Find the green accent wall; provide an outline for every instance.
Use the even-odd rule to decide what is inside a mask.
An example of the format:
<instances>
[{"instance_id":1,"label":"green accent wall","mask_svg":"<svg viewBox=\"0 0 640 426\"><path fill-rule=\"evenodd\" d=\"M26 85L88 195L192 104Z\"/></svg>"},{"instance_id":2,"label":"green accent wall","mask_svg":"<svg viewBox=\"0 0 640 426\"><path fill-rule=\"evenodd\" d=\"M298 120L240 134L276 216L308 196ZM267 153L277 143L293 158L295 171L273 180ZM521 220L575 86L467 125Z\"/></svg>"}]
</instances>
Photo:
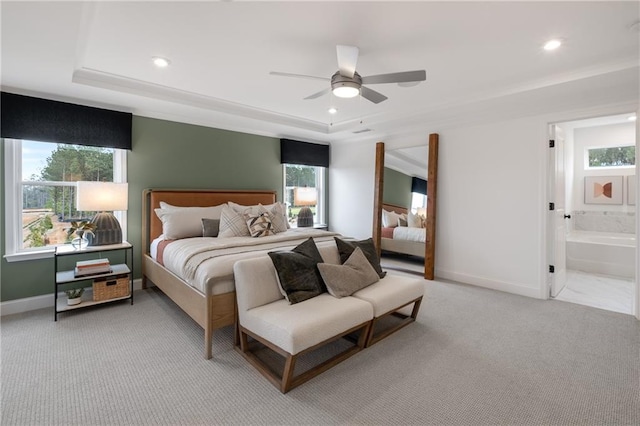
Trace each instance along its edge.
<instances>
[{"instance_id":1,"label":"green accent wall","mask_svg":"<svg viewBox=\"0 0 640 426\"><path fill-rule=\"evenodd\" d=\"M278 199L282 200L283 169L280 163L280 139L174 122L133 116L133 138L132 151L128 153L129 209L127 213L127 238L134 246L134 278L140 278L142 250L141 244L142 191L147 188L235 189L278 190ZM8 262L3 257L0 261L0 300L5 301L53 293L53 258L32 261ZM4 182L4 173L0 173L0 227L1 255L5 255ZM4 141L0 141L1 159L4 165Z\"/></svg>"},{"instance_id":2,"label":"green accent wall","mask_svg":"<svg viewBox=\"0 0 640 426\"><path fill-rule=\"evenodd\" d=\"M384 172L383 202L405 207L409 210L411 203L411 188L412 178L409 176L395 170L385 167Z\"/></svg>"}]
</instances>

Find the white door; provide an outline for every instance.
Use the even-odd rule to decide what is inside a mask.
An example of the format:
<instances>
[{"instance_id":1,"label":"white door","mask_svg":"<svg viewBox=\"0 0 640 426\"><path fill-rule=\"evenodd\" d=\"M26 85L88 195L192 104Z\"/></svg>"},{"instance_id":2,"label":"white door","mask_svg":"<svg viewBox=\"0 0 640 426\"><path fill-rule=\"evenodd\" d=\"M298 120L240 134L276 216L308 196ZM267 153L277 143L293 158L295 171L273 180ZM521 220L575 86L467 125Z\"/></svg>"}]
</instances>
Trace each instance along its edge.
<instances>
[{"instance_id":1,"label":"white door","mask_svg":"<svg viewBox=\"0 0 640 426\"><path fill-rule=\"evenodd\" d=\"M549 254L549 271L548 275L550 292L550 297L556 297L564 287L566 283L566 228L565 221L570 216L565 216L565 175L564 152L564 136L560 127L552 125L550 131L550 138L554 146L549 148L550 154L549 192L550 198L548 238Z\"/></svg>"}]
</instances>

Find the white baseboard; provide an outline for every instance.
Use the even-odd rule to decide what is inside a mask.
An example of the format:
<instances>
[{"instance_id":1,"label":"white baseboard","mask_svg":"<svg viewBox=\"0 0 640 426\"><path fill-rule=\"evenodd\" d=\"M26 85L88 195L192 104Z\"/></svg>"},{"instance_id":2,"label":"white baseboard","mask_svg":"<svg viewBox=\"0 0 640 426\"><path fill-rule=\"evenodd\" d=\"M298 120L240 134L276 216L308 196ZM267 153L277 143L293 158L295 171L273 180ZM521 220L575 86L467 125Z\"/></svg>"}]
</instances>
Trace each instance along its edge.
<instances>
[{"instance_id":1,"label":"white baseboard","mask_svg":"<svg viewBox=\"0 0 640 426\"><path fill-rule=\"evenodd\" d=\"M49 294L13 300L0 303L0 316L3 316L15 314L46 308L53 308L54 301L53 298L53 293ZM133 285L134 291L142 288L142 279L134 279Z\"/></svg>"},{"instance_id":2,"label":"white baseboard","mask_svg":"<svg viewBox=\"0 0 640 426\"><path fill-rule=\"evenodd\" d=\"M541 290L538 288L534 288L522 285L514 284L510 282L504 282L477 276L439 269L436 270L436 277L450 280L462 283L491 289L533 298L541 299Z\"/></svg>"}]
</instances>

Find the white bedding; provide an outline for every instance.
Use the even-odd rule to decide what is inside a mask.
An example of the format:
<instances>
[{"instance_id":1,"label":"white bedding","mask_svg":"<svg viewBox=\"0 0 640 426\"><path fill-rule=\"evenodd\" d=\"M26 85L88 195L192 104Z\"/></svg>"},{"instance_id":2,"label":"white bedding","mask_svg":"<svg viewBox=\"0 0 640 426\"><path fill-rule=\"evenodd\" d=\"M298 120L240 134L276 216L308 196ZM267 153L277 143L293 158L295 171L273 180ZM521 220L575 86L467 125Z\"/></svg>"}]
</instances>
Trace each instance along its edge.
<instances>
[{"instance_id":1,"label":"white bedding","mask_svg":"<svg viewBox=\"0 0 640 426\"><path fill-rule=\"evenodd\" d=\"M426 241L426 228L406 227L394 227L393 239L411 241L425 243Z\"/></svg>"},{"instance_id":2,"label":"white bedding","mask_svg":"<svg viewBox=\"0 0 640 426\"><path fill-rule=\"evenodd\" d=\"M293 228L284 232L263 238L242 237L220 238L200 237L177 240L167 245L163 253L163 263L167 269L181 278L191 286L208 295L225 293L234 291L233 274L233 266L236 261L247 258L266 255L268 251L281 250L290 250L308 238L312 236L319 246L332 243L339 234L311 228Z\"/></svg>"}]
</instances>

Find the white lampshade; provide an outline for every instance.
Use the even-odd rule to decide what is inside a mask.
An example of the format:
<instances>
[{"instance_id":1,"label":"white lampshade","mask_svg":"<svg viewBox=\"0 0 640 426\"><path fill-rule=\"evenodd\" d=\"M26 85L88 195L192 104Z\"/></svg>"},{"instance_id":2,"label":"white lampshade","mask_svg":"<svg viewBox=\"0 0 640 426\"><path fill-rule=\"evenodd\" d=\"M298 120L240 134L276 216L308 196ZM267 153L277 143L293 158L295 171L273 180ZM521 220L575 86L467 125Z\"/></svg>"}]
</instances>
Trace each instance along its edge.
<instances>
[{"instance_id":1,"label":"white lampshade","mask_svg":"<svg viewBox=\"0 0 640 426\"><path fill-rule=\"evenodd\" d=\"M294 206L312 206L317 204L317 193L316 188L306 187L295 187L294 190Z\"/></svg>"},{"instance_id":2,"label":"white lampshade","mask_svg":"<svg viewBox=\"0 0 640 426\"><path fill-rule=\"evenodd\" d=\"M76 198L76 209L79 211L123 211L128 209L128 183L123 183L101 182L77 181Z\"/></svg>"}]
</instances>

